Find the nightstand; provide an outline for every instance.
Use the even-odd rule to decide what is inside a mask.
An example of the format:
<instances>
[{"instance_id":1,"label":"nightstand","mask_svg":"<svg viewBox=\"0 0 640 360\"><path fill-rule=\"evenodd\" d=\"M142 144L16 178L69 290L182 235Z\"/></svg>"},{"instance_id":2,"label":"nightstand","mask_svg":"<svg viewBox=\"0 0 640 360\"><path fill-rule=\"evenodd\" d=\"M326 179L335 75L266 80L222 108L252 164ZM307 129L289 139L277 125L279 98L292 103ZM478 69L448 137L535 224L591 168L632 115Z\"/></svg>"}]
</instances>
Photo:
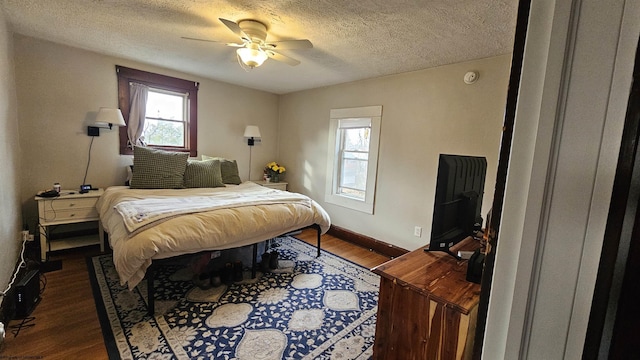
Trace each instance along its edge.
<instances>
[{"instance_id":1,"label":"nightstand","mask_svg":"<svg viewBox=\"0 0 640 360\"><path fill-rule=\"evenodd\" d=\"M251 181L259 185L270 188L285 191L287 191L287 187L288 183L286 182L281 182L273 183L275 182L257 181Z\"/></svg>"},{"instance_id":2,"label":"nightstand","mask_svg":"<svg viewBox=\"0 0 640 360\"><path fill-rule=\"evenodd\" d=\"M60 196L54 198L34 197L38 204L39 227L40 231L41 259L43 262L47 260L47 252L90 245L99 244L101 251L104 252L104 239L103 228L96 207L96 203L105 190L99 189L93 190L81 195L78 191L63 190ZM94 235L84 236L70 237L62 239L49 240L49 226L89 222L98 221L98 238Z\"/></svg>"}]
</instances>

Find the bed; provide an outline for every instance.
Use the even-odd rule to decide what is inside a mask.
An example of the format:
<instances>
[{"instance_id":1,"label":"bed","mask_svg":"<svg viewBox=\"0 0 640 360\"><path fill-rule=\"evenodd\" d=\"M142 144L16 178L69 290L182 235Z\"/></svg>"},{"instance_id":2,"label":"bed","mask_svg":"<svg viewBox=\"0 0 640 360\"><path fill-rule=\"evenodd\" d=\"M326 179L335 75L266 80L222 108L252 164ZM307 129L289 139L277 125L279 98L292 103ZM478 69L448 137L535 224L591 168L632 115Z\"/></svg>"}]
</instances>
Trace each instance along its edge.
<instances>
[{"instance_id":1,"label":"bed","mask_svg":"<svg viewBox=\"0 0 640 360\"><path fill-rule=\"evenodd\" d=\"M121 283L132 289L143 280L147 271L150 310L153 314L153 263L158 260L207 251L222 250L254 244L254 263L252 267L255 271L255 260L256 244L283 234L309 227L316 228L318 236L318 256L320 248L320 235L326 233L330 226L329 215L315 201L304 195L263 187L252 182L244 182L237 185L226 184L216 187L194 187L179 189L140 189L127 186L115 186L107 188L96 204L97 209L110 246L113 251L113 258Z\"/></svg>"}]
</instances>

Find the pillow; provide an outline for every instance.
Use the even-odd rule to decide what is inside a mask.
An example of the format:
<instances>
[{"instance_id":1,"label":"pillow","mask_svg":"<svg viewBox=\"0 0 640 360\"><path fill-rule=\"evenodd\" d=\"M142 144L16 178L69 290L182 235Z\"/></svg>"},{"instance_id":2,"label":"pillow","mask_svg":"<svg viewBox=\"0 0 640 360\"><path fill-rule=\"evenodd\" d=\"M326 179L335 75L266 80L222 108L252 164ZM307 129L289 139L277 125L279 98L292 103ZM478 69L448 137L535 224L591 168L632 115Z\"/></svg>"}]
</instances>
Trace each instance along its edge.
<instances>
[{"instance_id":1,"label":"pillow","mask_svg":"<svg viewBox=\"0 0 640 360\"><path fill-rule=\"evenodd\" d=\"M220 161L216 160L205 160L201 161L197 160L188 160L184 175L184 186L187 188L202 188L223 187L225 186L222 180Z\"/></svg>"},{"instance_id":2,"label":"pillow","mask_svg":"<svg viewBox=\"0 0 640 360\"><path fill-rule=\"evenodd\" d=\"M233 184L237 185L242 182L240 178L237 164L236 160L231 160L219 157L213 157L202 155L202 160L216 160L220 161L222 181L226 184Z\"/></svg>"},{"instance_id":3,"label":"pillow","mask_svg":"<svg viewBox=\"0 0 640 360\"><path fill-rule=\"evenodd\" d=\"M137 146L134 149L134 169L130 185L134 189L170 189L183 188L183 178L187 163L189 153L172 152Z\"/></svg>"}]
</instances>

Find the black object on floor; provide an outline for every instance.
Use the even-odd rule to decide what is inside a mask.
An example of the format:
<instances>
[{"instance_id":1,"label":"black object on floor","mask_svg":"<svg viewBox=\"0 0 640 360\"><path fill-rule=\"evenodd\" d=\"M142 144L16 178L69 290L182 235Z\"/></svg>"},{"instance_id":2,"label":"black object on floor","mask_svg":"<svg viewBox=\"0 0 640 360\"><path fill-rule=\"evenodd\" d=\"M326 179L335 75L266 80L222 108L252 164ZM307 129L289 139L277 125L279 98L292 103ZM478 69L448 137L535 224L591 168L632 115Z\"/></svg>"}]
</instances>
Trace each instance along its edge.
<instances>
[{"instance_id":1,"label":"black object on floor","mask_svg":"<svg viewBox=\"0 0 640 360\"><path fill-rule=\"evenodd\" d=\"M40 274L37 268L26 272L18 282L14 286L15 290L13 303L15 307L14 319L23 319L29 316L41 299Z\"/></svg>"},{"instance_id":2,"label":"black object on floor","mask_svg":"<svg viewBox=\"0 0 640 360\"><path fill-rule=\"evenodd\" d=\"M238 260L238 261L235 262L233 268L233 280L237 282L242 281L243 279L243 266L242 262Z\"/></svg>"},{"instance_id":3,"label":"black object on floor","mask_svg":"<svg viewBox=\"0 0 640 360\"><path fill-rule=\"evenodd\" d=\"M269 262L269 268L272 270L274 270L278 268L278 265L279 255L277 251L272 251L270 255Z\"/></svg>"},{"instance_id":4,"label":"black object on floor","mask_svg":"<svg viewBox=\"0 0 640 360\"><path fill-rule=\"evenodd\" d=\"M62 260L50 260L52 261L48 261L41 263L39 268L41 273L45 273L60 270L62 269Z\"/></svg>"},{"instance_id":5,"label":"black object on floor","mask_svg":"<svg viewBox=\"0 0 640 360\"><path fill-rule=\"evenodd\" d=\"M271 253L267 252L264 252L262 256L260 266L261 271L264 273L266 273L270 271L270 263Z\"/></svg>"},{"instance_id":6,"label":"black object on floor","mask_svg":"<svg viewBox=\"0 0 640 360\"><path fill-rule=\"evenodd\" d=\"M227 285L231 285L233 282L233 264L229 262L225 264L225 266L222 271L222 282Z\"/></svg>"},{"instance_id":7,"label":"black object on floor","mask_svg":"<svg viewBox=\"0 0 640 360\"><path fill-rule=\"evenodd\" d=\"M221 276L219 271L213 271L210 276L210 278L211 286L216 287L222 285L222 281Z\"/></svg>"}]
</instances>

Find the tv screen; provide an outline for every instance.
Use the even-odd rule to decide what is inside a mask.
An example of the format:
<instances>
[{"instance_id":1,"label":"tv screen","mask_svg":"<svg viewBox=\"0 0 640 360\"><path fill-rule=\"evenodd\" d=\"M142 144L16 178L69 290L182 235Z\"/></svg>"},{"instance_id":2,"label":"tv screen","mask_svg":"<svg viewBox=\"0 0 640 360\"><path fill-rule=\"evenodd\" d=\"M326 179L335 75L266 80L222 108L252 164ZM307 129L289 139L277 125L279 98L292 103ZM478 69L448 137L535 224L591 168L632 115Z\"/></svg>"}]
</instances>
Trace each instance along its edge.
<instances>
[{"instance_id":1,"label":"tv screen","mask_svg":"<svg viewBox=\"0 0 640 360\"><path fill-rule=\"evenodd\" d=\"M471 236L477 223L482 224L481 211L484 189L487 163L485 157L440 154L439 158L432 224L431 237L429 245L429 251L443 251L459 258L448 249L468 236Z\"/></svg>"}]
</instances>

